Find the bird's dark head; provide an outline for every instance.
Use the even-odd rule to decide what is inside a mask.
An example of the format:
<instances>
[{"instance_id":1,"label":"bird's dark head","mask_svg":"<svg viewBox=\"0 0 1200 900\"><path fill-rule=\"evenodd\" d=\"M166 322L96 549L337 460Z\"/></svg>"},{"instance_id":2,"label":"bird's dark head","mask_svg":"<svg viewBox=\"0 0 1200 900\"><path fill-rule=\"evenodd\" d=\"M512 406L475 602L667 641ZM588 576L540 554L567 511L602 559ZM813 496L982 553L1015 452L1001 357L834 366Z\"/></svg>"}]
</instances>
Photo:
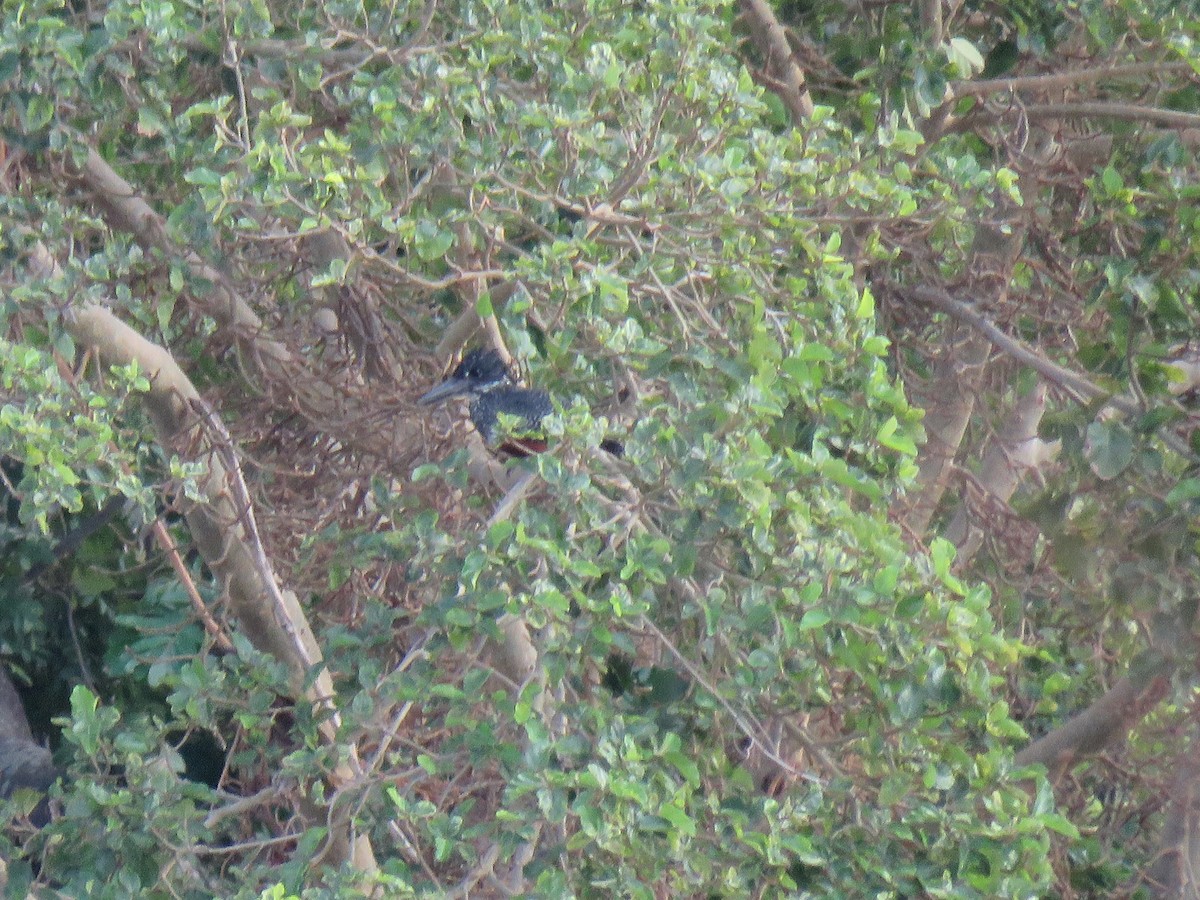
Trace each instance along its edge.
<instances>
[{"instance_id":1,"label":"bird's dark head","mask_svg":"<svg viewBox=\"0 0 1200 900\"><path fill-rule=\"evenodd\" d=\"M432 405L452 397L465 395L478 396L499 387L512 384L508 369L498 352L490 348L477 348L466 353L461 362L445 380L418 399L420 405Z\"/></svg>"}]
</instances>

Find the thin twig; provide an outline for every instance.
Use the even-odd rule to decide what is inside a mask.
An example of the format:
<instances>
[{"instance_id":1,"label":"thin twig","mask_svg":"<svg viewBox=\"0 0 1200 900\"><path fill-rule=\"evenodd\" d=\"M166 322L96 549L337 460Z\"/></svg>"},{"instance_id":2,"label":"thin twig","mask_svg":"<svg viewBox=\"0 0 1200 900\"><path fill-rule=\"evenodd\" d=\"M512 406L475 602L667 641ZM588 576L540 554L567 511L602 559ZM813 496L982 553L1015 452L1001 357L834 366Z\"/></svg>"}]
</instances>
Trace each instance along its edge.
<instances>
[{"instance_id":1,"label":"thin twig","mask_svg":"<svg viewBox=\"0 0 1200 900\"><path fill-rule=\"evenodd\" d=\"M770 741L762 737L762 729L751 724L745 718L716 688L704 675L647 616L640 616L641 624L654 635L659 642L683 667L688 673L728 714L746 738L759 748L765 757L773 762L788 774L817 783L821 783L821 779L808 773L799 771L795 765L778 754L770 745Z\"/></svg>"},{"instance_id":2,"label":"thin twig","mask_svg":"<svg viewBox=\"0 0 1200 900\"><path fill-rule=\"evenodd\" d=\"M156 518L152 526L152 530L159 545L165 552L200 620L220 652L230 654L235 653L234 645L215 620L200 594L189 572L180 555L177 545L170 535L161 518Z\"/></svg>"}]
</instances>

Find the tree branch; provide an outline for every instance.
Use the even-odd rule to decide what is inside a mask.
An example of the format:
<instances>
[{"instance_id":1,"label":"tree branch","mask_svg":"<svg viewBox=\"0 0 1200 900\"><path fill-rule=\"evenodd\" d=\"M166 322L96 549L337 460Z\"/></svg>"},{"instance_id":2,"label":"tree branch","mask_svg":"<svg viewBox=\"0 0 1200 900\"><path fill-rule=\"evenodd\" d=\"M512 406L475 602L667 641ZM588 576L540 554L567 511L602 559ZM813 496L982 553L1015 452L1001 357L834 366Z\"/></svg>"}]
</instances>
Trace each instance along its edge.
<instances>
[{"instance_id":1,"label":"tree branch","mask_svg":"<svg viewBox=\"0 0 1200 900\"><path fill-rule=\"evenodd\" d=\"M80 184L93 198L111 227L129 233L146 251L158 251L170 260L183 260L194 278L213 286L208 294L193 297L203 311L232 332L237 340L260 367L265 365L276 369L292 362L292 354L283 344L265 336L261 319L231 285L227 276L200 258L194 251L178 247L169 235L166 222L93 148L88 147L83 164L75 168L75 175Z\"/></svg>"},{"instance_id":2,"label":"tree branch","mask_svg":"<svg viewBox=\"0 0 1200 900\"><path fill-rule=\"evenodd\" d=\"M1134 399L1113 393L1072 370L1052 362L1018 339L1008 335L970 305L954 298L944 290L929 286L917 286L909 292L916 300L946 313L958 321L968 324L977 329L998 349L1042 375L1046 379L1077 398L1086 401L1099 401L1129 416L1140 416L1145 411ZM1193 453L1187 443L1171 432L1160 430L1161 439L1174 451L1187 458L1193 458Z\"/></svg>"},{"instance_id":3,"label":"tree branch","mask_svg":"<svg viewBox=\"0 0 1200 900\"><path fill-rule=\"evenodd\" d=\"M943 23L942 0L920 0L919 4L921 24L925 40L928 45L935 48L942 43L943 35Z\"/></svg>"},{"instance_id":4,"label":"tree branch","mask_svg":"<svg viewBox=\"0 0 1200 900\"><path fill-rule=\"evenodd\" d=\"M195 412L204 405L196 388L168 351L143 337L106 309L90 302L65 310L66 326L81 349L96 349L103 360L114 365L136 364L150 379L151 389L145 396L145 406L163 447L200 462L204 475L197 486L204 500L197 502L183 501L182 510L198 549L221 586L242 629L255 647L283 662L289 670L294 697L308 700L325 713L319 726L323 738L333 746L338 742L333 684L310 625L294 594L268 582L269 570L265 573L250 543L245 495L239 499L235 487L241 477L229 467L229 459ZM377 871L369 840L365 836L353 837L346 816L314 807L307 811L332 821L326 858L333 865L350 864L364 873ZM30 267L38 277L61 277L61 269L41 243L33 245L29 255ZM354 746L348 748L349 763L340 763L328 777L335 789L354 783L358 767Z\"/></svg>"},{"instance_id":5,"label":"tree branch","mask_svg":"<svg viewBox=\"0 0 1200 900\"><path fill-rule=\"evenodd\" d=\"M989 343L977 332L960 324L947 330L945 336L947 350L938 362L930 382L932 386L927 392L925 429L927 438L919 453L917 487L902 499L900 517L908 531L918 538L925 534L948 485L951 471L975 407L979 384L990 353Z\"/></svg>"},{"instance_id":6,"label":"tree branch","mask_svg":"<svg viewBox=\"0 0 1200 900\"><path fill-rule=\"evenodd\" d=\"M1086 756L1093 755L1128 733L1167 693L1175 663L1166 657L1157 655L1140 665L1136 665L1105 694L1086 709L1016 754L1014 762L1018 767L1040 764L1047 766L1052 781L1058 779Z\"/></svg>"},{"instance_id":7,"label":"tree branch","mask_svg":"<svg viewBox=\"0 0 1200 900\"><path fill-rule=\"evenodd\" d=\"M905 496L898 506L899 517L907 531L919 540L923 537L948 487L953 464L974 411L979 389L990 354L988 343L970 324L959 321L946 329L945 351L939 360L924 404L927 408L926 431L928 438L918 457L918 489ZM1002 301L1023 242L1023 230L1015 227L1005 229L1006 220L981 222L973 238L969 266L975 288L998 303Z\"/></svg>"},{"instance_id":8,"label":"tree branch","mask_svg":"<svg viewBox=\"0 0 1200 900\"><path fill-rule=\"evenodd\" d=\"M1029 120L1093 117L1126 120L1180 129L1191 128L1200 128L1200 114L1188 113L1128 103L1092 101L1086 102L1029 105L1024 109Z\"/></svg>"},{"instance_id":9,"label":"tree branch","mask_svg":"<svg viewBox=\"0 0 1200 900\"><path fill-rule=\"evenodd\" d=\"M1176 774L1170 789L1171 800L1168 806L1156 858L1145 874L1143 880L1158 898L1200 897L1200 741L1194 733L1190 745L1177 757Z\"/></svg>"},{"instance_id":10,"label":"tree branch","mask_svg":"<svg viewBox=\"0 0 1200 900\"><path fill-rule=\"evenodd\" d=\"M766 61L767 72L775 82L773 89L792 115L793 125L798 127L812 115L814 106L805 83L804 74L796 62L785 31L766 0L741 0L740 5L749 27L755 45Z\"/></svg>"},{"instance_id":11,"label":"tree branch","mask_svg":"<svg viewBox=\"0 0 1200 900\"><path fill-rule=\"evenodd\" d=\"M1013 404L1005 421L989 442L977 480L984 494L984 506L988 500L1006 505L1016 490L1022 476L1034 465L1032 450L1037 446L1039 425L1045 410L1046 392L1045 383L1039 382L1034 389ZM978 516L973 512L971 501L964 499L943 536L958 548L955 565L960 570L967 565L983 542L983 529L977 525Z\"/></svg>"},{"instance_id":12,"label":"tree branch","mask_svg":"<svg viewBox=\"0 0 1200 900\"><path fill-rule=\"evenodd\" d=\"M1134 79L1152 75L1186 75L1192 72L1192 66L1184 61L1164 61L1070 70L1054 73L1006 78L953 82L950 87L954 98L1023 91L1042 91L1057 90L1108 79Z\"/></svg>"}]
</instances>

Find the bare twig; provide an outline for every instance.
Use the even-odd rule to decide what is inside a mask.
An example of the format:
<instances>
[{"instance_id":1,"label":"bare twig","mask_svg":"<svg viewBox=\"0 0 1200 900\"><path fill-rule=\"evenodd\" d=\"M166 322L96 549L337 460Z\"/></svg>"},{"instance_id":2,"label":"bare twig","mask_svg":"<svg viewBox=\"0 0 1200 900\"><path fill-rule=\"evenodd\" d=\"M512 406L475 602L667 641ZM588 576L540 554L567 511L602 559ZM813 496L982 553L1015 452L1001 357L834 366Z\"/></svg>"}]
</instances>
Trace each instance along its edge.
<instances>
[{"instance_id":1,"label":"bare twig","mask_svg":"<svg viewBox=\"0 0 1200 900\"><path fill-rule=\"evenodd\" d=\"M222 821L233 817L244 818L244 814L250 810L275 803L279 800L281 792L277 786L271 785L253 794L243 797L210 811L204 822L205 829L215 829Z\"/></svg>"},{"instance_id":2,"label":"bare twig","mask_svg":"<svg viewBox=\"0 0 1200 900\"><path fill-rule=\"evenodd\" d=\"M300 638L292 613L279 587L277 577L266 555L253 511L253 507L231 436L211 406L201 398L191 398L191 404L208 431L209 443L221 457L237 511L238 522L241 526L264 588L275 607L277 620L292 642L294 651L306 668L312 668L318 661L314 656L314 647ZM339 721L337 711L326 697L324 704L336 729Z\"/></svg>"},{"instance_id":3,"label":"bare twig","mask_svg":"<svg viewBox=\"0 0 1200 900\"><path fill-rule=\"evenodd\" d=\"M536 474L532 471L526 471L521 473L516 482L510 487L489 518L484 528L485 532L498 522L505 520L510 517L513 511L528 492Z\"/></svg>"},{"instance_id":4,"label":"bare twig","mask_svg":"<svg viewBox=\"0 0 1200 900\"><path fill-rule=\"evenodd\" d=\"M179 553L177 546L167 530L162 520L158 517L153 523L152 530L159 545L165 552L191 603L205 630L209 634L218 650L223 653L235 653L235 647L213 617L197 588Z\"/></svg>"},{"instance_id":5,"label":"bare twig","mask_svg":"<svg viewBox=\"0 0 1200 900\"><path fill-rule=\"evenodd\" d=\"M792 762L783 758L774 748L771 741L764 737L763 729L750 723L744 715L737 710L705 676L693 662L685 656L665 634L644 614L640 619L642 626L654 635L662 647L668 651L688 673L696 683L712 696L731 718L745 737L762 752L764 756L790 775L819 783L820 779L808 773L799 771Z\"/></svg>"}]
</instances>

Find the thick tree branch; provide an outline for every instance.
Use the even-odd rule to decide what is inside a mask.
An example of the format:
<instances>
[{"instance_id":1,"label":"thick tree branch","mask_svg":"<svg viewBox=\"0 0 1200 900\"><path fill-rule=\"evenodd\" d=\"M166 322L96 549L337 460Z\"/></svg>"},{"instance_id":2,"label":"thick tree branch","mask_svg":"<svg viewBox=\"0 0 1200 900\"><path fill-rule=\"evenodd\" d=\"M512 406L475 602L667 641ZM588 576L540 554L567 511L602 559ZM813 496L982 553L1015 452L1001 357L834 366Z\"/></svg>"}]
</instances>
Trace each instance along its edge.
<instances>
[{"instance_id":1,"label":"thick tree branch","mask_svg":"<svg viewBox=\"0 0 1200 900\"><path fill-rule=\"evenodd\" d=\"M748 25L755 45L766 60L766 70L773 83L773 90L790 112L794 125L798 127L812 115L814 106L806 86L803 72L795 60L785 29L779 22L767 0L741 0L740 6Z\"/></svg>"},{"instance_id":2,"label":"thick tree branch","mask_svg":"<svg viewBox=\"0 0 1200 900\"><path fill-rule=\"evenodd\" d=\"M263 322L225 275L188 248L178 246L169 236L165 220L144 199L93 150L88 149L84 164L74 169L79 183L93 198L111 227L129 233L147 251L160 253L168 259L183 261L195 279L212 286L207 292L193 297L197 307L231 332L241 351L241 358L251 360L252 376L285 390L291 401L288 406L297 408L318 430L335 432L338 421L360 416L351 406L351 415L347 416L346 397L333 382L311 376L286 345L266 335ZM408 419L398 418L391 433L357 429L338 430L337 439L361 451L389 458L397 445L410 446L414 427ZM342 241L331 235L325 244L336 248Z\"/></svg>"},{"instance_id":3,"label":"thick tree branch","mask_svg":"<svg viewBox=\"0 0 1200 900\"><path fill-rule=\"evenodd\" d=\"M1165 898L1200 897L1200 738L1193 734L1191 743L1177 758L1176 773L1170 789L1170 800L1161 834L1158 854L1143 878L1155 897Z\"/></svg>"},{"instance_id":4,"label":"thick tree branch","mask_svg":"<svg viewBox=\"0 0 1200 900\"><path fill-rule=\"evenodd\" d=\"M111 227L128 233L147 251L157 251L170 260L183 260L194 279L211 285L211 291L194 298L203 311L232 332L247 354L261 366L276 368L292 363L292 354L283 344L265 336L261 319L231 285L227 276L203 260L193 250L178 247L169 235L166 222L95 150L89 147L83 163L74 170L79 183L95 201Z\"/></svg>"},{"instance_id":5,"label":"thick tree branch","mask_svg":"<svg viewBox=\"0 0 1200 900\"><path fill-rule=\"evenodd\" d=\"M1122 678L1101 698L1059 727L1035 741L1015 756L1014 763L1019 766L1042 764L1048 768L1052 780L1058 779L1086 756L1093 755L1124 736L1166 695L1175 663L1166 657L1156 656L1136 666L1130 673Z\"/></svg>"},{"instance_id":6,"label":"thick tree branch","mask_svg":"<svg viewBox=\"0 0 1200 900\"><path fill-rule=\"evenodd\" d=\"M86 303L67 310L64 318L73 338L82 349L94 349L110 365L136 364L152 384L144 402L163 448L199 462L205 474L198 485L203 501L182 503L183 513L201 555L219 583L242 630L256 648L283 662L290 672L294 697L306 699L322 711L320 730L325 740L335 746L338 741L333 684L308 621L293 592L281 590L253 545L247 496L235 487L241 482L230 453L196 413L205 406L193 384L166 349L144 338L102 306ZM368 839L351 835L350 824L344 815L328 808L308 810L331 822L327 859L333 865L351 864L361 871L373 872L377 869ZM46 248L36 243L30 252L30 268L43 279L62 275ZM351 745L348 763L341 763L329 776L335 789L355 782L359 765Z\"/></svg>"},{"instance_id":7,"label":"thick tree branch","mask_svg":"<svg viewBox=\"0 0 1200 900\"><path fill-rule=\"evenodd\" d=\"M945 339L946 349L935 369L923 403L926 408L925 430L927 438L919 453L917 487L904 498L900 516L907 530L916 537L924 535L948 486L953 465L974 410L979 384L991 350L987 341L975 331L961 324L946 331Z\"/></svg>"}]
</instances>

